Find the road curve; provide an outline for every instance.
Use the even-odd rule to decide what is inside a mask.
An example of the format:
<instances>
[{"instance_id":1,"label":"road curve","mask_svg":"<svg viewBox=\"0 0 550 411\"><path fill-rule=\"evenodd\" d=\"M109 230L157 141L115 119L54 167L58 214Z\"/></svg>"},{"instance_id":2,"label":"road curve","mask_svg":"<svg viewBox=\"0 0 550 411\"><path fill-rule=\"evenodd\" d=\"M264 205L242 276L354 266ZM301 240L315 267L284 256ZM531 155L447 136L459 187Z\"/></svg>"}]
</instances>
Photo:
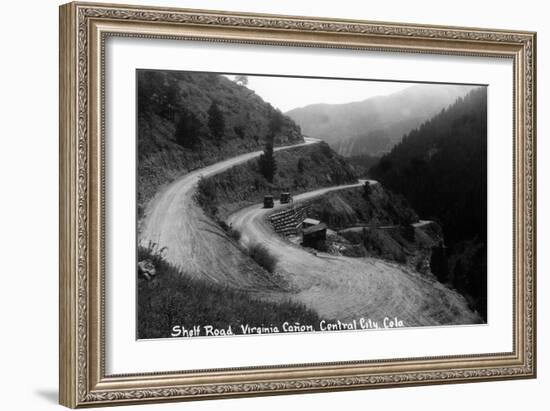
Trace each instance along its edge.
<instances>
[{"instance_id":1,"label":"road curve","mask_svg":"<svg viewBox=\"0 0 550 411\"><path fill-rule=\"evenodd\" d=\"M347 258L320 254L316 256L297 246L292 245L274 233L264 219L266 212L258 205L245 208L230 216L229 221L243 232L242 242L256 241L265 243L278 258L278 276L259 275L257 267L234 242L228 240L226 235L204 212L194 199L197 185L201 177L209 177L259 156L262 152L258 151L241 155L184 175L160 191L148 205L139 232L139 244L146 246L151 242L166 248L165 259L179 268L187 275L231 287L248 290L259 298L276 301L292 299L314 309L324 318L344 320L366 317L380 321L385 317L397 316L406 326L479 323L479 317L468 309L463 297L434 280L399 265L371 258ZM295 202L303 201L333 190L358 186L359 183L349 186L327 188L295 196ZM319 140L307 139L303 144L275 148L276 151L315 143ZM285 283L286 292L280 289L281 282Z\"/></svg>"},{"instance_id":2,"label":"road curve","mask_svg":"<svg viewBox=\"0 0 550 411\"><path fill-rule=\"evenodd\" d=\"M266 243L265 239L274 235L269 224L264 224L268 215L280 209L290 206L287 204L282 204L276 199L273 208L269 209L263 208L263 204L255 204L237 211L227 217L226 222L241 232L241 236L240 240L245 246L255 242ZM375 180L358 180L358 183L344 185L327 187L308 192L293 196L293 205L321 196L332 191L361 187L368 181L371 184L376 184Z\"/></svg>"},{"instance_id":3,"label":"road curve","mask_svg":"<svg viewBox=\"0 0 550 411\"><path fill-rule=\"evenodd\" d=\"M419 273L399 264L372 258L360 258L340 257L322 253L314 254L301 247L291 243L275 233L267 219L267 215L273 212L273 209L264 209L260 203L237 211L228 217L227 222L241 232L241 240L244 244L259 243L267 247L278 260L276 272L286 280L292 293L292 298L315 310L324 318L346 321L366 317L380 322L386 317L396 317L404 322L405 326L419 326L481 323L480 317L469 309L464 297L440 283L433 278ZM321 189L295 196L294 203L302 202L331 191L359 186L361 183ZM263 298L270 298L269 293L264 293ZM276 202L275 209L283 206Z\"/></svg>"},{"instance_id":4,"label":"road curve","mask_svg":"<svg viewBox=\"0 0 550 411\"><path fill-rule=\"evenodd\" d=\"M213 282L240 288L262 288L269 287L272 281L268 278L258 277L257 269L243 254L241 250L229 241L224 233L204 212L194 199L198 182L201 177L209 177L259 156L264 151L257 151L237 156L189 173L168 185L155 196L147 206L138 236L138 243L144 247L153 242L160 248L166 247L164 257L168 262L181 269L188 275L198 278L206 278ZM276 151L317 143L321 140L306 138L304 143L290 146L276 147Z\"/></svg>"}]
</instances>

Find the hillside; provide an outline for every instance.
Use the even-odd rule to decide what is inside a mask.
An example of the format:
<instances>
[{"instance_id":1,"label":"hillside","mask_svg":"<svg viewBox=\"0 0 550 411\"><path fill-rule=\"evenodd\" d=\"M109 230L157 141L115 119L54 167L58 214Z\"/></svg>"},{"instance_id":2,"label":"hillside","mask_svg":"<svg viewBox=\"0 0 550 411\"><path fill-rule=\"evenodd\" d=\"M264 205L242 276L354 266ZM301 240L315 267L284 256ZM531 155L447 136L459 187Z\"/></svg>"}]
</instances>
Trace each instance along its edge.
<instances>
[{"instance_id":1,"label":"hillside","mask_svg":"<svg viewBox=\"0 0 550 411\"><path fill-rule=\"evenodd\" d=\"M198 200L202 207L213 217L222 220L228 215L236 210L262 201L265 194L271 194L277 197L280 192L289 190L293 195L319 188L356 182L356 177L352 169L343 158L334 153L326 143L319 143L280 151L275 153L275 159L277 167L273 182L269 182L260 172L257 160L253 160L201 181L198 188Z\"/></svg>"},{"instance_id":2,"label":"hillside","mask_svg":"<svg viewBox=\"0 0 550 411\"><path fill-rule=\"evenodd\" d=\"M487 231L487 95L486 88L482 87L475 90L411 132L370 170L370 174L391 190L404 195L422 218L437 220L442 226L446 243L447 266L440 272L440 280L450 283L468 297L471 303L482 315L486 317L486 247Z\"/></svg>"},{"instance_id":3,"label":"hillside","mask_svg":"<svg viewBox=\"0 0 550 411\"><path fill-rule=\"evenodd\" d=\"M431 274L430 262L434 248L443 240L441 229L437 223L427 221L421 222L415 212L402 196L395 194L378 184L372 184L367 188L342 190L328 193L309 205L308 216L324 222L332 230L336 231L335 235L328 235L328 241L339 254L352 257L375 257L402 263L419 272L426 274Z\"/></svg>"},{"instance_id":4,"label":"hillside","mask_svg":"<svg viewBox=\"0 0 550 411\"><path fill-rule=\"evenodd\" d=\"M270 140L275 146L303 142L299 127L290 119L279 112L249 89L218 74L169 71L139 70L137 74L138 100L137 108L138 122L138 213L141 218L145 206L161 186L165 185L184 173L242 153L259 150Z\"/></svg>"},{"instance_id":5,"label":"hillside","mask_svg":"<svg viewBox=\"0 0 550 411\"><path fill-rule=\"evenodd\" d=\"M346 157L346 160L349 165L353 167L354 170L358 177L363 178L368 178L370 169L377 164L381 157L374 156L367 154L360 154Z\"/></svg>"},{"instance_id":6,"label":"hillside","mask_svg":"<svg viewBox=\"0 0 550 411\"><path fill-rule=\"evenodd\" d=\"M418 216L403 197L383 188L380 184L373 184L367 189L352 189L329 193L311 203L309 210L309 216L324 222L332 229L339 230L357 226L373 226L408 225L418 221Z\"/></svg>"},{"instance_id":7,"label":"hillside","mask_svg":"<svg viewBox=\"0 0 550 411\"><path fill-rule=\"evenodd\" d=\"M467 86L425 84L412 86L404 90L385 96L378 96L361 101L343 104L316 104L292 110L285 113L299 125L305 135L326 141L335 151L344 156L358 155L362 154L379 155L385 153L407 133L456 100L456 98L464 95L472 88Z\"/></svg>"}]
</instances>

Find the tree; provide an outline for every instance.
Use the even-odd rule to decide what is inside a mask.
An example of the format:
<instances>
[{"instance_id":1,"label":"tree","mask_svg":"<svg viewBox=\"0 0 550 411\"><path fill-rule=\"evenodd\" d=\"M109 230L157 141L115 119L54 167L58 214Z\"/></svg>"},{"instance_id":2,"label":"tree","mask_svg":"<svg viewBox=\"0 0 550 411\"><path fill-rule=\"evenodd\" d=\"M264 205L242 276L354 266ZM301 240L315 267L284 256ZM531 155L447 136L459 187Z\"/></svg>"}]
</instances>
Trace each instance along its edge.
<instances>
[{"instance_id":1,"label":"tree","mask_svg":"<svg viewBox=\"0 0 550 411\"><path fill-rule=\"evenodd\" d=\"M276 162L274 156L274 152L272 143L267 143L263 154L259 158L258 163L260 172L268 181L272 183L274 178L277 167Z\"/></svg>"},{"instance_id":2,"label":"tree","mask_svg":"<svg viewBox=\"0 0 550 411\"><path fill-rule=\"evenodd\" d=\"M200 140L202 132L202 125L200 121L194 113L185 110L179 114L179 118L176 124L175 137L176 142L181 146L187 148L195 148Z\"/></svg>"},{"instance_id":3,"label":"tree","mask_svg":"<svg viewBox=\"0 0 550 411\"><path fill-rule=\"evenodd\" d=\"M215 100L212 102L208 111L209 121L208 119L208 124L211 134L219 141L224 134L225 126L225 121L224 116Z\"/></svg>"},{"instance_id":4,"label":"tree","mask_svg":"<svg viewBox=\"0 0 550 411\"><path fill-rule=\"evenodd\" d=\"M237 136L242 139L246 138L245 137L245 127L242 125L236 125L238 126L234 126L234 131Z\"/></svg>"},{"instance_id":5,"label":"tree","mask_svg":"<svg viewBox=\"0 0 550 411\"><path fill-rule=\"evenodd\" d=\"M284 123L284 115L278 110L273 110L270 115L268 127L268 140L273 142L275 136L281 129Z\"/></svg>"},{"instance_id":6,"label":"tree","mask_svg":"<svg viewBox=\"0 0 550 411\"><path fill-rule=\"evenodd\" d=\"M363 189L363 197L367 200L369 199L372 193L372 188L369 182L367 180L364 184Z\"/></svg>"},{"instance_id":7,"label":"tree","mask_svg":"<svg viewBox=\"0 0 550 411\"><path fill-rule=\"evenodd\" d=\"M306 165L306 161L304 157L300 157L297 164L297 169L299 174L301 174L305 171Z\"/></svg>"},{"instance_id":8,"label":"tree","mask_svg":"<svg viewBox=\"0 0 550 411\"><path fill-rule=\"evenodd\" d=\"M165 92L162 98L163 102L161 106L162 111L161 114L166 118L170 120L174 120L176 113L178 103L179 95L179 89L177 81L174 79L170 79L165 87Z\"/></svg>"},{"instance_id":9,"label":"tree","mask_svg":"<svg viewBox=\"0 0 550 411\"><path fill-rule=\"evenodd\" d=\"M248 77L244 75L236 75L234 79L234 81L238 84L242 85L243 86L247 86L248 84Z\"/></svg>"}]
</instances>

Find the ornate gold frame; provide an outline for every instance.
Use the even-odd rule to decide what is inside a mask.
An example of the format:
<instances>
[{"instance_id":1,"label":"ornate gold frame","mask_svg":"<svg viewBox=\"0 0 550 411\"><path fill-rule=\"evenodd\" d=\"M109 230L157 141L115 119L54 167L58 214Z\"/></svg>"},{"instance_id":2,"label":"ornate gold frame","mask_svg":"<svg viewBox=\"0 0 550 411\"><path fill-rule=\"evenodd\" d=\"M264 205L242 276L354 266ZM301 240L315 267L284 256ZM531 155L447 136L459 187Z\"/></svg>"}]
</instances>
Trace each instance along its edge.
<instances>
[{"instance_id":1,"label":"ornate gold frame","mask_svg":"<svg viewBox=\"0 0 550 411\"><path fill-rule=\"evenodd\" d=\"M184 400L417 385L536 377L535 281L536 259L535 103L536 33L525 32L297 17L84 3L70 3L60 7L60 403L69 407L95 406L175 400ZM499 57L512 59L514 64L514 237L515 241L514 276L514 352L471 356L426 358L346 363L311 364L266 368L113 376L105 375L103 299L104 286L103 103L103 81L104 41L109 36L124 36L288 45Z\"/></svg>"}]
</instances>

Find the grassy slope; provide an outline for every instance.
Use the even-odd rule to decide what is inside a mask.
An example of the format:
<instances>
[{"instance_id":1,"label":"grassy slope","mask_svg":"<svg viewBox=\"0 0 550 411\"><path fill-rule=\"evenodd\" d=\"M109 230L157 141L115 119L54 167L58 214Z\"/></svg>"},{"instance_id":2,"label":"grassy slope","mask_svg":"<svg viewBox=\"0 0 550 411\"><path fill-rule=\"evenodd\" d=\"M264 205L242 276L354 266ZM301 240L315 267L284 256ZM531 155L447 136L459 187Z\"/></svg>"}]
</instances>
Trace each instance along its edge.
<instances>
[{"instance_id":1,"label":"grassy slope","mask_svg":"<svg viewBox=\"0 0 550 411\"><path fill-rule=\"evenodd\" d=\"M158 255L144 248L138 250L140 260L150 259L155 265L157 274L153 280L138 279L138 338L162 338L169 337L173 326L179 325L189 329L196 325L210 325L225 330L230 324L234 333L241 334L240 324L248 324L252 326L279 326L286 321L318 326L319 318L315 312L298 303L290 302L277 303L257 300L248 293L228 288L204 281L192 279L182 274L174 267L167 263Z\"/></svg>"},{"instance_id":2,"label":"grassy slope","mask_svg":"<svg viewBox=\"0 0 550 411\"><path fill-rule=\"evenodd\" d=\"M198 201L210 215L220 220L235 211L248 205L254 204L262 201L265 194L277 195L282 191L288 189L294 194L310 191L318 188L355 182L356 178L353 171L345 161L331 150L326 143L322 143L276 152L277 172L273 183L269 183L258 171L257 161L253 160L241 165L232 168L211 178L203 180L199 183Z\"/></svg>"}]
</instances>

